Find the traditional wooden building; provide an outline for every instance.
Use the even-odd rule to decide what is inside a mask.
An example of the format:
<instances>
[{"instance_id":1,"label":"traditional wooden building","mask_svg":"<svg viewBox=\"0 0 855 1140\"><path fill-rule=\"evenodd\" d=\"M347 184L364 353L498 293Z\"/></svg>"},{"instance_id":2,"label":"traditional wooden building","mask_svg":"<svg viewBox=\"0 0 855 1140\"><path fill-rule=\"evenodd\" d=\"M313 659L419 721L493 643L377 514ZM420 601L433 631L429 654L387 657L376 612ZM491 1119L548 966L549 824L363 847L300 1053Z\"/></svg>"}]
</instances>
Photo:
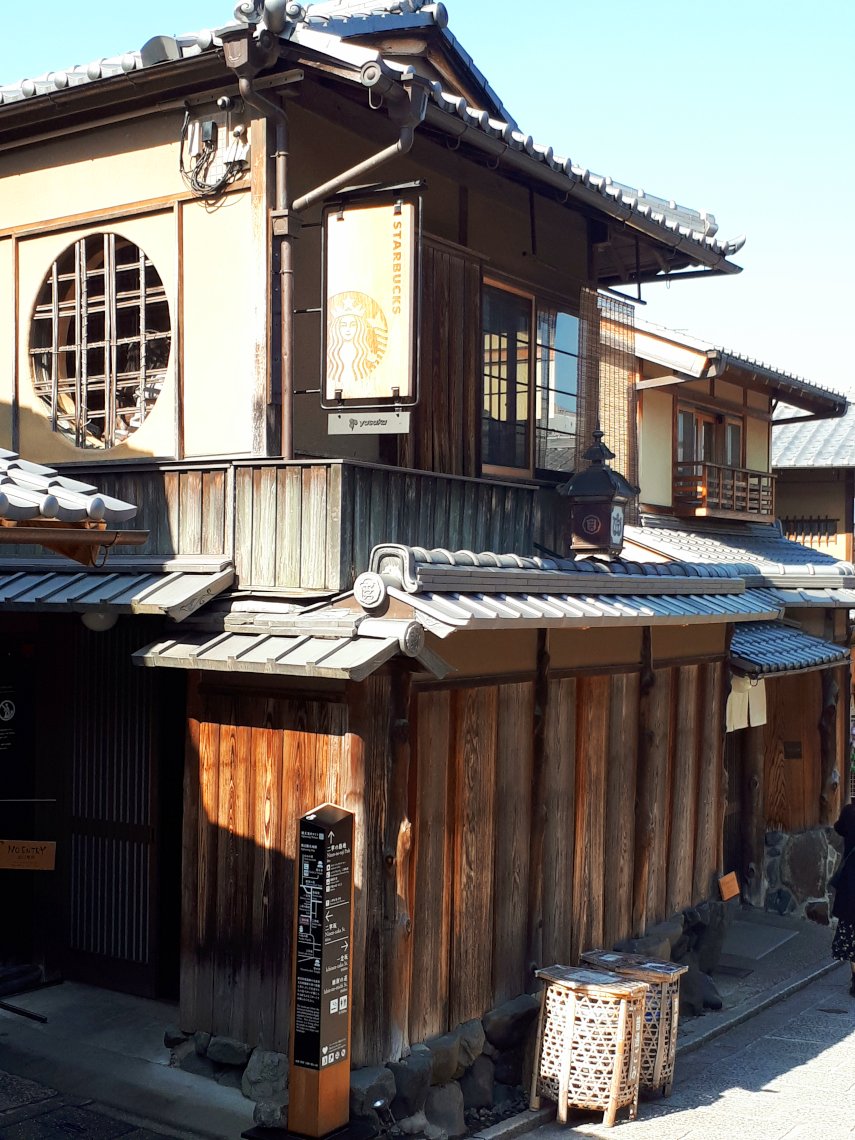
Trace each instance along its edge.
<instances>
[{"instance_id":1,"label":"traditional wooden building","mask_svg":"<svg viewBox=\"0 0 855 1140\"><path fill-rule=\"evenodd\" d=\"M845 398L751 359L651 325L639 325L636 335L640 415L641 519L627 534L640 555L738 567L747 584L767 591L782 607L782 621L735 630L729 651L734 676L726 738L727 800L724 835L724 864L738 871L746 901L780 910L809 909L826 894L826 845L824 831L837 817L848 767L851 611L855 599L851 544L806 544L788 539L778 518L807 497L810 483L787 482L779 504L780 473L772 469L772 430L838 436L848 419ZM788 838L811 849L809 884L780 881L781 847L788 867ZM833 508L846 521L851 510L838 495ZM670 432L671 448L660 445Z\"/></svg>"},{"instance_id":2,"label":"traditional wooden building","mask_svg":"<svg viewBox=\"0 0 855 1140\"><path fill-rule=\"evenodd\" d=\"M787 605L767 578L697 557L572 558L567 499L556 490L582 462L598 422L625 477L642 482L642 505L670 509L649 445L657 430L671 455L667 384L639 386L631 307L608 292L618 285L738 271L713 219L593 174L523 134L447 28L443 5L362 4L242 4L238 23L183 39L155 37L138 52L1 89L0 276L8 302L0 310L0 442L137 506L146 545L83 572L20 546L0 583L4 642L31 664L18 675L24 702L34 706L48 659L63 665L49 717L34 717L29 780L44 805L33 827L58 841L56 873L34 877L23 952L70 977L180 999L180 1025L287 1050L291 1001L292 897L297 817L327 799L356 813L352 1063L386 1059L529 988L538 967L636 932L714 893L724 859L723 727L734 630L779 618ZM737 382L751 448L769 397ZM829 394L795 385L811 414L836 414L844 404ZM620 546L620 519L602 544L592 512L578 521L592 549ZM746 510L772 516L771 506L752 480ZM640 452L633 414L638 386L643 420Z\"/></svg>"}]
</instances>

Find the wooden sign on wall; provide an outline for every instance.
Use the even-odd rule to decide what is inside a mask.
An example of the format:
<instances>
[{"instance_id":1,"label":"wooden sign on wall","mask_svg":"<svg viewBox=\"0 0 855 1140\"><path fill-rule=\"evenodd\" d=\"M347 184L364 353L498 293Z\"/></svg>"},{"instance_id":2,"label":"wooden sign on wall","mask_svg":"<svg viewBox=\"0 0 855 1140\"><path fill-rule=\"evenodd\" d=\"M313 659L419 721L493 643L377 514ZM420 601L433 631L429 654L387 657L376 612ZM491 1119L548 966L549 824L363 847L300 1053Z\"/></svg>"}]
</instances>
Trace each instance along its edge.
<instances>
[{"instance_id":1,"label":"wooden sign on wall","mask_svg":"<svg viewBox=\"0 0 855 1140\"><path fill-rule=\"evenodd\" d=\"M0 839L0 869L9 870L54 871L55 865L56 843L51 841L38 841L6 840Z\"/></svg>"}]
</instances>

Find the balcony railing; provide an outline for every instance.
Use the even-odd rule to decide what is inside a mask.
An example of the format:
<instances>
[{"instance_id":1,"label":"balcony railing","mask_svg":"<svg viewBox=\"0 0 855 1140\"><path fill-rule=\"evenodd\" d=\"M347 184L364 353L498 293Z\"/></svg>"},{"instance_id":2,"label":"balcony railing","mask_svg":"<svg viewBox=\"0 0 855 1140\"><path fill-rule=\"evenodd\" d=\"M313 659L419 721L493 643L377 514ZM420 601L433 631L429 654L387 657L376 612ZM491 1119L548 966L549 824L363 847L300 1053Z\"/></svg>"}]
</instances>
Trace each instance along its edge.
<instances>
[{"instance_id":1,"label":"balcony railing","mask_svg":"<svg viewBox=\"0 0 855 1140\"><path fill-rule=\"evenodd\" d=\"M673 500L675 513L702 516L736 517L767 521L773 520L775 511L774 476L767 472L761 472L700 461L675 463L673 485Z\"/></svg>"}]
</instances>

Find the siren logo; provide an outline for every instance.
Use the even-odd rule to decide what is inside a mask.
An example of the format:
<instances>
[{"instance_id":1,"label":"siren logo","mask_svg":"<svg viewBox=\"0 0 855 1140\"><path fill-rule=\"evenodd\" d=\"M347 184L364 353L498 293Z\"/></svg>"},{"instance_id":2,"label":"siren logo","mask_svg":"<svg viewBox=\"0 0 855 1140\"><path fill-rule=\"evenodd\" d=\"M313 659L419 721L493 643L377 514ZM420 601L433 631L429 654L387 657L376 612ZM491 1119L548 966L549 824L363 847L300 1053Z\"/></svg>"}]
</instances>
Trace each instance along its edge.
<instances>
[{"instance_id":1,"label":"siren logo","mask_svg":"<svg viewBox=\"0 0 855 1140\"><path fill-rule=\"evenodd\" d=\"M327 344L327 378L332 388L349 393L368 382L385 355L388 341L388 328L385 314L377 302L365 293L348 291L331 296L328 305Z\"/></svg>"},{"instance_id":2,"label":"siren logo","mask_svg":"<svg viewBox=\"0 0 855 1140\"><path fill-rule=\"evenodd\" d=\"M8 699L0 700L0 721L5 722L9 722L15 717L16 711L16 707L13 701Z\"/></svg>"}]
</instances>

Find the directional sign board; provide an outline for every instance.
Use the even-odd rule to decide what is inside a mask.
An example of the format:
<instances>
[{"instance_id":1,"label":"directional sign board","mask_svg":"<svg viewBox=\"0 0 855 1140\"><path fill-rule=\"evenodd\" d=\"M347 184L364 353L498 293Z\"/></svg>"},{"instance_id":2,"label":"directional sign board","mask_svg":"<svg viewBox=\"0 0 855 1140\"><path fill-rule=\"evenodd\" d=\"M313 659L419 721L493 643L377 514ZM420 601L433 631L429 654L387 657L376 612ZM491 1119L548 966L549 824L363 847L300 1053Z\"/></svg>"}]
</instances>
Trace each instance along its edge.
<instances>
[{"instance_id":1,"label":"directional sign board","mask_svg":"<svg viewBox=\"0 0 855 1140\"><path fill-rule=\"evenodd\" d=\"M353 871L353 814L327 803L300 818L296 878L296 905L289 1131L308 1137L323 1137L347 1124L349 1113L351 963Z\"/></svg>"}]
</instances>

